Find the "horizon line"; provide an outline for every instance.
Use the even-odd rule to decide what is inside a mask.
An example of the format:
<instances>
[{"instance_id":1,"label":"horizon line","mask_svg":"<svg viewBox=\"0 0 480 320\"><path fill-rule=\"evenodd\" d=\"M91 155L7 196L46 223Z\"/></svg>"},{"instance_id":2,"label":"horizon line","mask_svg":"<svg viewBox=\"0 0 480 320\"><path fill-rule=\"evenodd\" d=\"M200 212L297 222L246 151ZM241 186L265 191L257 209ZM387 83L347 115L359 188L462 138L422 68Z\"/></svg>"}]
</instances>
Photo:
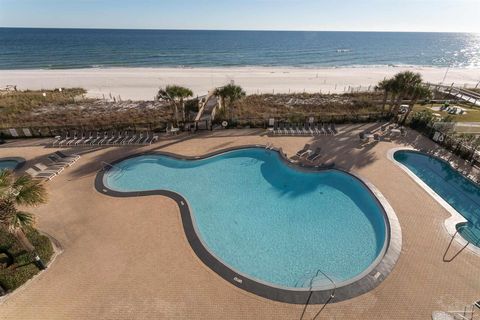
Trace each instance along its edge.
<instances>
[{"instance_id":1,"label":"horizon line","mask_svg":"<svg viewBox=\"0 0 480 320\"><path fill-rule=\"evenodd\" d=\"M209 29L177 28L127 28L121 27L117 28L87 27L49 27L27 26L0 26L0 29L44 29L61 30L59 29L68 30L102 30L135 31L214 31L225 32L229 31L242 32L347 32L370 33L453 33L476 34L480 34L480 32L466 31L413 31L391 30L304 30L300 29L296 30L272 29Z\"/></svg>"}]
</instances>

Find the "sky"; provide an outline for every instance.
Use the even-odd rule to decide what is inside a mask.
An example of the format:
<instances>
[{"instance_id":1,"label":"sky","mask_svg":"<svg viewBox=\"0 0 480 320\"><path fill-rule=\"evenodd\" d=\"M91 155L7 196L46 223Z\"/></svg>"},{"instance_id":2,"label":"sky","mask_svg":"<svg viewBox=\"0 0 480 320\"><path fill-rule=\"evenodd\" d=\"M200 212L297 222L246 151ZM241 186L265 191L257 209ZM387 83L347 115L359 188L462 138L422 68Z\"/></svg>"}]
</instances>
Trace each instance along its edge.
<instances>
[{"instance_id":1,"label":"sky","mask_svg":"<svg viewBox=\"0 0 480 320\"><path fill-rule=\"evenodd\" d=\"M343 31L416 31L439 32L480 32L480 0L47 0L0 0L0 27L33 27L161 29L246 30L294 30Z\"/></svg>"}]
</instances>

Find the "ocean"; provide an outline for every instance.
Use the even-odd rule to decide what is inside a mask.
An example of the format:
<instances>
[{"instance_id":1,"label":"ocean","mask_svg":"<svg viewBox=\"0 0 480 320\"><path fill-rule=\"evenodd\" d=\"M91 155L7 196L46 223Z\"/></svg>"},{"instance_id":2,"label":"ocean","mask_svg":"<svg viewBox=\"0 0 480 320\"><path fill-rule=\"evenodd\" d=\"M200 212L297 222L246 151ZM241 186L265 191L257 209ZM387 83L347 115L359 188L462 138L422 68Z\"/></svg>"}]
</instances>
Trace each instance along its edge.
<instances>
[{"instance_id":1,"label":"ocean","mask_svg":"<svg viewBox=\"0 0 480 320\"><path fill-rule=\"evenodd\" d=\"M480 34L454 33L352 32L243 31L141 30L68 29L6 28L0 28L0 69L60 69L83 68L136 67L234 67L249 66L314 68L323 67L402 66L461 67L459 68L480 67Z\"/></svg>"}]
</instances>

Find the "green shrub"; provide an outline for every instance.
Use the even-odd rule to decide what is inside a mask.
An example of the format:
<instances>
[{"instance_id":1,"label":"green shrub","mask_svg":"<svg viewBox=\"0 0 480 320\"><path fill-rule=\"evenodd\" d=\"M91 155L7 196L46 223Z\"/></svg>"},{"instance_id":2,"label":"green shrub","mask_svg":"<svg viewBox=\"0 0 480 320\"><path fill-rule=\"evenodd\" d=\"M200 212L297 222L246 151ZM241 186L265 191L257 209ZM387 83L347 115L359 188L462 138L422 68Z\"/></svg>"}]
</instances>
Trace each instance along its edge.
<instances>
[{"instance_id":1,"label":"green shrub","mask_svg":"<svg viewBox=\"0 0 480 320\"><path fill-rule=\"evenodd\" d=\"M32 254L24 250L12 235L0 229L0 249L8 251L14 258L13 264L7 268L0 268L0 284L6 291L13 291L39 272L39 270L33 262L33 258ZM49 262L53 254L53 247L49 238L40 234L36 229L30 229L25 233L31 242L35 247L38 254L45 263Z\"/></svg>"}]
</instances>

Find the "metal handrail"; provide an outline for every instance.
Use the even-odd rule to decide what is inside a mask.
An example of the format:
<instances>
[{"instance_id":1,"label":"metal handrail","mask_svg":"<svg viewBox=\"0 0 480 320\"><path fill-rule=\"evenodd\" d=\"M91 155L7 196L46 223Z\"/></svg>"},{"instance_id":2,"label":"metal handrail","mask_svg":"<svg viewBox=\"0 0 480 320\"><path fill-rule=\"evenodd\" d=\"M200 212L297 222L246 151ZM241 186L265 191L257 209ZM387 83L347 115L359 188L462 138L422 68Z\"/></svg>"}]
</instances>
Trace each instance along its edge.
<instances>
[{"instance_id":1,"label":"metal handrail","mask_svg":"<svg viewBox=\"0 0 480 320\"><path fill-rule=\"evenodd\" d=\"M314 277L311 277L309 286L310 290L308 298L306 302L300 319L303 319L305 313L310 301L313 294L313 281L320 273L326 278L333 284L333 289L328 299L321 308L315 315L312 319L316 319L325 308L331 301L335 296L335 292L337 288L337 287L334 281L324 272L320 269L318 269Z\"/></svg>"},{"instance_id":2,"label":"metal handrail","mask_svg":"<svg viewBox=\"0 0 480 320\"><path fill-rule=\"evenodd\" d=\"M103 161L100 162L104 165L103 168L104 170L106 166L107 166L120 170L121 172L125 169L116 166L110 163Z\"/></svg>"}]
</instances>

